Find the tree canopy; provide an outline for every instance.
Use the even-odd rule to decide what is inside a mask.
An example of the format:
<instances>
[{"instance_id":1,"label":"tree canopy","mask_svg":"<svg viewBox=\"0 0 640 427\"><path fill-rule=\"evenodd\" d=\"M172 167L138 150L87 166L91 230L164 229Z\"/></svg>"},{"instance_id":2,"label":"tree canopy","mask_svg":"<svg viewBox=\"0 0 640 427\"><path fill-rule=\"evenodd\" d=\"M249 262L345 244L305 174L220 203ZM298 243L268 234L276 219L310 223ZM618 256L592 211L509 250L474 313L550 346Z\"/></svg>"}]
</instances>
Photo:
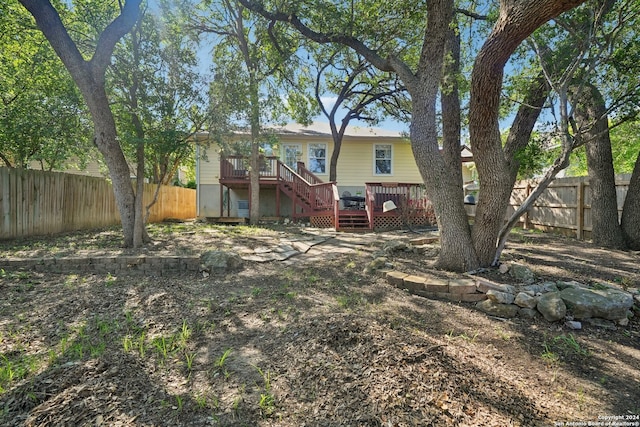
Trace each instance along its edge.
<instances>
[{"instance_id":1,"label":"tree canopy","mask_svg":"<svg viewBox=\"0 0 640 427\"><path fill-rule=\"evenodd\" d=\"M578 105L587 86L599 92L613 138L612 149L616 170L640 173L632 119L637 115L640 59L637 33L638 3L600 0L468 2L439 1L411 2L360 1L344 2L230 0L180 3L180 7L158 7L158 13L143 13L138 21L139 0L120 3L76 0L71 8L43 0L19 0L35 17L42 34L37 32L25 12L12 2L0 20L17 36L0 38L4 51L0 72L7 78L1 81L0 139L5 142L0 157L6 165L23 164L27 159L54 162L73 155L71 140L78 138L87 122L79 98L81 93L94 126L94 141L108 164L121 210L126 241L135 214L129 210L134 198L124 154L143 165L145 157L152 160L145 174L160 182L191 149L185 138L200 129L206 114L213 135L243 128L248 131L253 160L250 169L256 171L264 124L294 118L303 122L320 109L335 123L335 110L309 104L310 94L321 103L322 94L333 93L350 112L341 121L367 117L375 121L396 111L410 111L412 151L435 209L443 247L437 265L450 270L469 270L497 263L504 234L503 220L514 181L519 173L539 171L552 141L560 141L560 155L554 159L538 190L567 164L572 150L597 138ZM475 223L470 226L464 209L460 165L460 144L466 128L481 185ZM196 54L206 48L211 55L213 76L205 90L197 72ZM56 126L31 128L19 120L31 108L42 121L60 116ZM395 103L373 110L370 106L393 93L406 93L407 98L385 98ZM252 176L252 207L258 208L257 173ZM555 134L540 125L540 121L555 121ZM60 61L46 47L42 33L51 44ZM506 120L512 121L504 137L500 130ZM40 78L53 73L56 79ZM61 72L61 62L70 73Z\"/></svg>"}]
</instances>

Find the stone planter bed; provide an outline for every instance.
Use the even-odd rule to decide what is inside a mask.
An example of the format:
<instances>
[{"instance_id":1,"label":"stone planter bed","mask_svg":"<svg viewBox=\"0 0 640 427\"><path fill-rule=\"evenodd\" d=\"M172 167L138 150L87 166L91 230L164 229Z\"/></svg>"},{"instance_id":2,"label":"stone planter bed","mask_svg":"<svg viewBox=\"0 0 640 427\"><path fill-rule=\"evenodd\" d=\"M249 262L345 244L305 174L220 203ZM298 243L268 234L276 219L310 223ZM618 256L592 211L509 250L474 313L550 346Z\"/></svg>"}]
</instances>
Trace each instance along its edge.
<instances>
[{"instance_id":1,"label":"stone planter bed","mask_svg":"<svg viewBox=\"0 0 640 427\"><path fill-rule=\"evenodd\" d=\"M389 284L419 296L427 298L473 303L477 309L489 315L501 318L533 318L541 315L549 322L564 321L566 326L572 329L581 329L583 322L599 327L610 329L618 326L626 326L636 310L640 312L640 290L633 288L621 290L609 285L599 283L590 285L574 281L536 282L532 273L523 266L515 264L501 266L501 272L505 273L509 272L523 282L514 284L501 284L479 276L467 274L463 278L447 280L434 277L427 274L409 274L398 271L381 270Z\"/></svg>"}]
</instances>

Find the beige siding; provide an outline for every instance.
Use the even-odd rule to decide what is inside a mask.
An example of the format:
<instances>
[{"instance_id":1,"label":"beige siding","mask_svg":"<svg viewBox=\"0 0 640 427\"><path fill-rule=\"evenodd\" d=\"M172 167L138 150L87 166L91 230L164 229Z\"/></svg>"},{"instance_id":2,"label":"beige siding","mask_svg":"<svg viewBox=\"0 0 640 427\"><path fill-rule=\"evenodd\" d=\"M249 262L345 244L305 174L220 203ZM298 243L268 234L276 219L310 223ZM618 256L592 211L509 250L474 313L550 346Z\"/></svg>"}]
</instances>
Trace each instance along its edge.
<instances>
[{"instance_id":1,"label":"beige siding","mask_svg":"<svg viewBox=\"0 0 640 427\"><path fill-rule=\"evenodd\" d=\"M410 143L407 139L382 137L374 138L353 138L345 137L338 162L337 179L340 186L354 186L363 187L366 182L390 182L419 183L423 182L414 159ZM282 148L285 144L299 144L302 152L301 161L309 166L309 145L322 143L327 144L326 174L317 174L320 179L328 181L330 160L334 145L330 138L322 137L296 136L287 136L281 138L279 145L275 151L282 158L283 153ZM220 168L219 151L212 145L207 151L206 158L199 161L199 184L204 185L213 185L218 183ZM374 175L374 144L392 144L392 175ZM471 172L469 168L471 164L467 163L462 166L464 183L472 180Z\"/></svg>"},{"instance_id":2,"label":"beige siding","mask_svg":"<svg viewBox=\"0 0 640 427\"><path fill-rule=\"evenodd\" d=\"M420 175L413 157L410 144L405 139L397 138L392 139L386 138L380 138L373 140L356 141L348 140L344 141L341 152L338 165L338 183L342 186L362 186L367 182L395 182L418 183L422 182ZM392 144L392 175L374 175L374 144Z\"/></svg>"},{"instance_id":3,"label":"beige siding","mask_svg":"<svg viewBox=\"0 0 640 427\"><path fill-rule=\"evenodd\" d=\"M202 185L209 185L218 184L220 169L220 160L219 153L216 147L213 145L208 148L198 147L198 159L199 165L198 176L198 183Z\"/></svg>"},{"instance_id":4,"label":"beige siding","mask_svg":"<svg viewBox=\"0 0 640 427\"><path fill-rule=\"evenodd\" d=\"M472 163L467 162L462 164L463 182L465 183L472 182L474 179L473 168L474 170L474 164Z\"/></svg>"}]
</instances>

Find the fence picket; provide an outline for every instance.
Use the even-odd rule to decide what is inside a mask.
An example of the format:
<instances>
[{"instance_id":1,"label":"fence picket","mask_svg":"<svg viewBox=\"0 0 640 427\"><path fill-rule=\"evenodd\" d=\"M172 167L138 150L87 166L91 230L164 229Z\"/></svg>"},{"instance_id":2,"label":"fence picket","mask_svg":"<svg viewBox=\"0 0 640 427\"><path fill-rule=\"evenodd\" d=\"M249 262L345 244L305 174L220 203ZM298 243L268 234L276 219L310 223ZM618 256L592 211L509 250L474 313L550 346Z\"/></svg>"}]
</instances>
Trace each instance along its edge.
<instances>
[{"instance_id":1,"label":"fence picket","mask_svg":"<svg viewBox=\"0 0 640 427\"><path fill-rule=\"evenodd\" d=\"M588 177L569 177L555 179L535 202L527 214L521 218L519 225L525 228L531 228L556 231L582 239L589 238L592 227L591 214L591 191ZM509 206L506 214L507 218L518 208L527 195L531 187L536 185L534 181L520 181L515 184L511 197ZM616 187L618 210L621 211L628 188L631 175L625 175L616 178ZM475 216L475 208L469 211L470 218Z\"/></svg>"},{"instance_id":2,"label":"fence picket","mask_svg":"<svg viewBox=\"0 0 640 427\"><path fill-rule=\"evenodd\" d=\"M119 224L120 218L111 184L105 179L76 175L35 170L19 170L0 167L0 239L45 235L78 230L100 228ZM162 186L158 198L158 203L151 208L150 222L158 222L167 218L190 219L196 217L196 190L177 187ZM145 184L145 204L151 202L155 189L155 185Z\"/></svg>"}]
</instances>

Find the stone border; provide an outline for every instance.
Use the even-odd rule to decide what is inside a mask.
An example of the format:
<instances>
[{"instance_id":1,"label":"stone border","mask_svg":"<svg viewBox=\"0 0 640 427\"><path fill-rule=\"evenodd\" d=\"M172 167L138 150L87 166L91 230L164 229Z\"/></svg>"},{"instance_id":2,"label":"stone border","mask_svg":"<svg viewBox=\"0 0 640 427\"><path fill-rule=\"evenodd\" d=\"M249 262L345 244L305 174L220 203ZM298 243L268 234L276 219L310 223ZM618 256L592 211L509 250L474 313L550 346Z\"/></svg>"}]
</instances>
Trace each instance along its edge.
<instances>
[{"instance_id":1,"label":"stone border","mask_svg":"<svg viewBox=\"0 0 640 427\"><path fill-rule=\"evenodd\" d=\"M432 299L443 299L458 302L478 302L487 299L486 291L490 288L500 287L501 285L493 283L481 278L467 275L468 278L449 280L438 279L430 276L423 276L411 275L398 271L380 270L390 285L407 290L412 294Z\"/></svg>"},{"instance_id":2,"label":"stone border","mask_svg":"<svg viewBox=\"0 0 640 427\"><path fill-rule=\"evenodd\" d=\"M571 329L582 329L581 322L575 321L574 317L585 322L601 328L614 329L618 326L626 326L636 310L640 313L640 293L638 289L628 292L610 288L619 294L628 296L625 301L614 301L618 306L611 307L606 315L592 310L593 298L584 301L575 298L565 303L568 298L561 293L569 289L582 289L586 291L597 292L580 284L576 287L570 282L563 282L566 286L562 292L557 289L555 283L551 283L553 289L542 290L535 294L525 288L535 286L545 289L545 285L526 285L522 288L512 285L496 283L487 279L466 273L462 279L444 280L429 276L413 275L393 270L379 270L380 274L394 287L406 290L411 294L431 299L448 300L454 302L464 302L475 303L475 308L489 315L504 318L512 318L517 316L525 318L533 318L540 314L549 322L566 320L565 325ZM617 313L623 309L625 313ZM571 314L566 313L571 308Z\"/></svg>"},{"instance_id":3,"label":"stone border","mask_svg":"<svg viewBox=\"0 0 640 427\"><path fill-rule=\"evenodd\" d=\"M187 272L198 272L200 268L200 256L103 256L81 257L41 258L18 259L12 258L0 260L0 268L10 271L22 271L27 270L39 272L58 273L78 273L123 274L133 276L173 276Z\"/></svg>"}]
</instances>

